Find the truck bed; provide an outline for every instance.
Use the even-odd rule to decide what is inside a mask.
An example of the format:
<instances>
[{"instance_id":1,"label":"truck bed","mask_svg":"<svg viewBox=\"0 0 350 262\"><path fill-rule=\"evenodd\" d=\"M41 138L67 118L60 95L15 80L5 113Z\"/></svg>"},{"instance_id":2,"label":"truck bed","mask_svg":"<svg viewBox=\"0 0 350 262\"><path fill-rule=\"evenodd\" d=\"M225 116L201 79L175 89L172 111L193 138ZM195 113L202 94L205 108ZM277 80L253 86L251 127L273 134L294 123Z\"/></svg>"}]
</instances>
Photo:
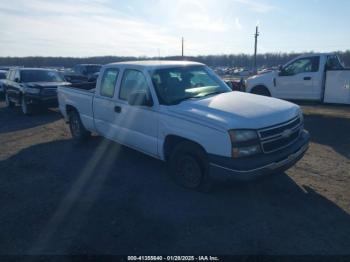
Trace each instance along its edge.
<instances>
[{"instance_id":1,"label":"truck bed","mask_svg":"<svg viewBox=\"0 0 350 262\"><path fill-rule=\"evenodd\" d=\"M96 82L84 82L80 83L76 83L72 84L72 86L70 87L84 90L91 90L96 88Z\"/></svg>"},{"instance_id":2,"label":"truck bed","mask_svg":"<svg viewBox=\"0 0 350 262\"><path fill-rule=\"evenodd\" d=\"M95 92L95 89L90 89L88 90L79 88L72 86L67 87L59 87L58 90L59 109L67 121L68 119L68 111L67 113L68 108L75 108L79 112L81 120L86 128L91 131L95 131L93 116L93 100Z\"/></svg>"}]
</instances>

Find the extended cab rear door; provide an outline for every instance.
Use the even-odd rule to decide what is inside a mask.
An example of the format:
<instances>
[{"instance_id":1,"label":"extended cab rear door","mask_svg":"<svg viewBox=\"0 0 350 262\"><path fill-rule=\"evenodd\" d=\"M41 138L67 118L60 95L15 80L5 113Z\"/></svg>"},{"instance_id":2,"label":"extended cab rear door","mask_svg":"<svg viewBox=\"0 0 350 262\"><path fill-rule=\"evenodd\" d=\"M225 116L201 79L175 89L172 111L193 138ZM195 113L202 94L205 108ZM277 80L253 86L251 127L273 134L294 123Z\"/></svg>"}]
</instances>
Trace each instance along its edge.
<instances>
[{"instance_id":1,"label":"extended cab rear door","mask_svg":"<svg viewBox=\"0 0 350 262\"><path fill-rule=\"evenodd\" d=\"M99 134L110 139L114 139L115 140L119 132L119 126L114 124L117 122L118 115L115 112L115 108L117 104L115 97L117 90L118 83L120 82L120 68L113 67L109 68L107 67L101 72L101 76L98 80L97 87L93 101L93 114L94 119L95 127Z\"/></svg>"},{"instance_id":2,"label":"extended cab rear door","mask_svg":"<svg viewBox=\"0 0 350 262\"><path fill-rule=\"evenodd\" d=\"M320 66L320 56L311 56L309 57L304 57L297 59L286 65L276 77L275 82L275 96L279 98L290 99L320 100L322 93L322 87L323 71Z\"/></svg>"}]
</instances>

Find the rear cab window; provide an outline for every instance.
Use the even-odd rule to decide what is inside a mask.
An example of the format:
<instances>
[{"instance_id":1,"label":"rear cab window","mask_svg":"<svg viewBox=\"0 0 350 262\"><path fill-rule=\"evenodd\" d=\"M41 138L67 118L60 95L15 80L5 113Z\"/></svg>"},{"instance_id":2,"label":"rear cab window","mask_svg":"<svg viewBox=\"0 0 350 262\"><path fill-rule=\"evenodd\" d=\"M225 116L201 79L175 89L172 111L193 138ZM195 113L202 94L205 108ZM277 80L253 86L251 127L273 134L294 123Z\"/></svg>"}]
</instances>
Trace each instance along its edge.
<instances>
[{"instance_id":1,"label":"rear cab window","mask_svg":"<svg viewBox=\"0 0 350 262\"><path fill-rule=\"evenodd\" d=\"M11 69L8 74L7 79L8 80L13 81L14 79L14 71L16 70L12 69Z\"/></svg>"},{"instance_id":2,"label":"rear cab window","mask_svg":"<svg viewBox=\"0 0 350 262\"><path fill-rule=\"evenodd\" d=\"M331 55L327 57L326 68L326 70L341 70L345 68L343 66L339 60L338 56L334 55Z\"/></svg>"},{"instance_id":3,"label":"rear cab window","mask_svg":"<svg viewBox=\"0 0 350 262\"><path fill-rule=\"evenodd\" d=\"M104 71L101 81L100 94L100 95L106 97L112 98L114 95L116 85L119 73L119 69L115 68L109 68Z\"/></svg>"}]
</instances>

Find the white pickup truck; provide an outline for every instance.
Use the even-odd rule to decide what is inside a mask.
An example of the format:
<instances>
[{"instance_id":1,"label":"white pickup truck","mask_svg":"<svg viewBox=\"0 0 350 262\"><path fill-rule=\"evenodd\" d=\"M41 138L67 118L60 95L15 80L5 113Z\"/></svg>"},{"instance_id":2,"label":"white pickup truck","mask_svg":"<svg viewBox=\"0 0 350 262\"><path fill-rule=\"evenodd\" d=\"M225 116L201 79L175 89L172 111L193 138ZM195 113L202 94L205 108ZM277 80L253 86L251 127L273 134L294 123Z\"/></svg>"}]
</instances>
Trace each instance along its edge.
<instances>
[{"instance_id":1,"label":"white pickup truck","mask_svg":"<svg viewBox=\"0 0 350 262\"><path fill-rule=\"evenodd\" d=\"M143 61L108 64L104 66L97 81L96 90L83 90L72 87L58 87L59 109L69 124L73 138L79 141L84 140L93 132L156 158L167 162L171 173L177 182L188 188L197 189L208 189L212 177L216 175L248 177L284 171L301 159L308 147L309 133L303 129L303 115L299 106L282 100L238 92L232 92L228 87L212 70L200 63L176 61Z\"/></svg>"},{"instance_id":2,"label":"white pickup truck","mask_svg":"<svg viewBox=\"0 0 350 262\"><path fill-rule=\"evenodd\" d=\"M327 54L308 54L297 57L283 66L278 70L273 71L263 74L254 76L247 79L246 88L246 92L285 99L298 100L310 100L331 103L350 104L350 70L343 67L337 55L329 53Z\"/></svg>"}]
</instances>

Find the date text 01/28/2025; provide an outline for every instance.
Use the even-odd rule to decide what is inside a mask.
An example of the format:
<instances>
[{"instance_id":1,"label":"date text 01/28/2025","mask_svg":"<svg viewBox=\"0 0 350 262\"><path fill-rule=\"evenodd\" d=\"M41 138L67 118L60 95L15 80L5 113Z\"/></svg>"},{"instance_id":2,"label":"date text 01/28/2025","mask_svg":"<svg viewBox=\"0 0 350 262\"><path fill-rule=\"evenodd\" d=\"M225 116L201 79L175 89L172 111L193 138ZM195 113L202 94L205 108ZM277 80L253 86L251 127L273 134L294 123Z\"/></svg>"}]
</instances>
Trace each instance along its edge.
<instances>
[{"instance_id":1,"label":"date text 01/28/2025","mask_svg":"<svg viewBox=\"0 0 350 262\"><path fill-rule=\"evenodd\" d=\"M128 256L128 261L219 261L219 258L214 256Z\"/></svg>"}]
</instances>

